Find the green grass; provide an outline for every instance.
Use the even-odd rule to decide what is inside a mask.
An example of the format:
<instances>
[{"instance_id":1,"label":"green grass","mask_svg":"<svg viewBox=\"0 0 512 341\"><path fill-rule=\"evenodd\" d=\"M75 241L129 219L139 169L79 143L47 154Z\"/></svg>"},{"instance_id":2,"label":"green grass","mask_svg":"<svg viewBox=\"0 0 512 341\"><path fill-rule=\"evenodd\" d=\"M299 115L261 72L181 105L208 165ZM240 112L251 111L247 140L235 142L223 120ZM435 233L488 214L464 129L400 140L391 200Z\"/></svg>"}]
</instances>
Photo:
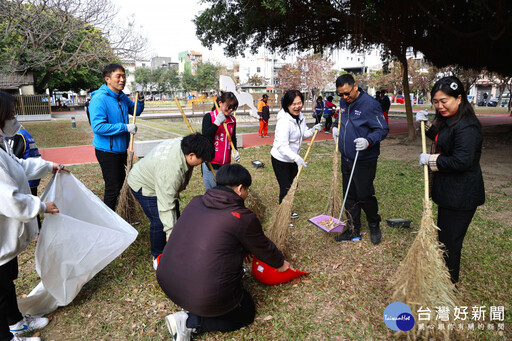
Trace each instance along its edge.
<instances>
[{"instance_id":1,"label":"green grass","mask_svg":"<svg viewBox=\"0 0 512 341\"><path fill-rule=\"evenodd\" d=\"M302 173L294 203L295 209L300 215L290 233L291 263L298 269L310 272L310 275L279 286L265 286L251 277L244 279L244 285L251 292L257 305L256 322L241 330L229 333L209 333L197 338L201 340L383 340L396 338L382 320L384 308L392 302L389 282L414 239L422 213L423 184L421 168L409 160L398 160L380 156L375 184L382 220L390 218L407 218L412 220L411 229L391 228L382 223L383 241L377 246L370 244L368 235L364 235L361 243L336 243L333 236L308 223L307 219L322 213L331 184L332 170L332 142L328 141L314 144L306 169ZM49 326L40 332L44 340L92 339L99 340L161 340L169 337L164 321L164 316L179 309L166 297L158 286L152 266L149 244L148 221L144 218L141 225L137 226L140 235L127 250L90 281L71 304L54 312ZM512 339L512 318L510 313L512 249L510 215L512 208L512 199L505 190L512 185L511 171L501 186L488 187L486 204L478 208L466 238L461 262L460 303L470 308L475 306L505 306L505 330L501 335L496 331L473 331L457 338L480 340ZM278 185L271 166L270 146L261 146L241 150L242 163L253 175L253 189L261 195L269 213L263 223L266 228L278 202ZM28 293L38 282L33 260L34 248L33 242L30 248L20 256L20 275L16 283L19 295ZM71 166L72 173L101 198L103 191L103 183L99 165ZM185 207L189 199L204 192L200 171L196 169L188 187L181 195L181 206ZM265 168L255 169L249 162L256 159L265 163ZM185 131L184 127L175 124L168 128L163 122L160 128ZM38 131L34 136L39 145L40 136ZM363 233L368 233L368 227L363 223ZM511 148L508 141L502 148ZM387 149L386 140L381 148Z\"/></svg>"}]
</instances>

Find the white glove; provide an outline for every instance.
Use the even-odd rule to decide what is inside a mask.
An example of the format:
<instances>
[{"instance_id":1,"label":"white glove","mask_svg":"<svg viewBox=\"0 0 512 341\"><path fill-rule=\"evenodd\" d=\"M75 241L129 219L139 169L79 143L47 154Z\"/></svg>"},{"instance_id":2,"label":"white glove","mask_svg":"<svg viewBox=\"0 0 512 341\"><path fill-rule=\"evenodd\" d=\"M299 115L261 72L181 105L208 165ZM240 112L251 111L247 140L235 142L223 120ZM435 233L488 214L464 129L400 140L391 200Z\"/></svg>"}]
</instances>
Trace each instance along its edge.
<instances>
[{"instance_id":1,"label":"white glove","mask_svg":"<svg viewBox=\"0 0 512 341\"><path fill-rule=\"evenodd\" d=\"M295 162L300 168L301 164L305 169L307 166L307 162L306 162L299 156L297 156L297 160L296 158Z\"/></svg>"},{"instance_id":2,"label":"white glove","mask_svg":"<svg viewBox=\"0 0 512 341\"><path fill-rule=\"evenodd\" d=\"M335 142L336 142L337 137L339 136L339 132L338 128L334 127L332 129L332 136Z\"/></svg>"},{"instance_id":3,"label":"white glove","mask_svg":"<svg viewBox=\"0 0 512 341\"><path fill-rule=\"evenodd\" d=\"M238 163L239 163L241 159L239 152L235 150L232 150L232 156L237 164Z\"/></svg>"},{"instance_id":4,"label":"white glove","mask_svg":"<svg viewBox=\"0 0 512 341\"><path fill-rule=\"evenodd\" d=\"M312 127L313 131L320 131L322 129L322 125L323 124L319 123L317 124Z\"/></svg>"},{"instance_id":5,"label":"white glove","mask_svg":"<svg viewBox=\"0 0 512 341\"><path fill-rule=\"evenodd\" d=\"M419 164L422 165L428 165L430 156L430 154L426 153L421 153L419 157Z\"/></svg>"},{"instance_id":6,"label":"white glove","mask_svg":"<svg viewBox=\"0 0 512 341\"><path fill-rule=\"evenodd\" d=\"M127 124L126 127L128 132L132 134L136 134L138 128L137 127L135 124Z\"/></svg>"},{"instance_id":7,"label":"white glove","mask_svg":"<svg viewBox=\"0 0 512 341\"><path fill-rule=\"evenodd\" d=\"M368 148L369 144L367 140L368 139L362 138L357 138L353 141L356 145L356 151L362 151Z\"/></svg>"},{"instance_id":8,"label":"white glove","mask_svg":"<svg viewBox=\"0 0 512 341\"><path fill-rule=\"evenodd\" d=\"M225 115L221 112L217 115L217 116L214 122L214 124L218 126L222 125L222 123L224 123L226 119Z\"/></svg>"},{"instance_id":9,"label":"white glove","mask_svg":"<svg viewBox=\"0 0 512 341\"><path fill-rule=\"evenodd\" d=\"M428 111L424 110L420 111L419 110L416 114L416 120L417 122L424 121L428 121Z\"/></svg>"}]
</instances>

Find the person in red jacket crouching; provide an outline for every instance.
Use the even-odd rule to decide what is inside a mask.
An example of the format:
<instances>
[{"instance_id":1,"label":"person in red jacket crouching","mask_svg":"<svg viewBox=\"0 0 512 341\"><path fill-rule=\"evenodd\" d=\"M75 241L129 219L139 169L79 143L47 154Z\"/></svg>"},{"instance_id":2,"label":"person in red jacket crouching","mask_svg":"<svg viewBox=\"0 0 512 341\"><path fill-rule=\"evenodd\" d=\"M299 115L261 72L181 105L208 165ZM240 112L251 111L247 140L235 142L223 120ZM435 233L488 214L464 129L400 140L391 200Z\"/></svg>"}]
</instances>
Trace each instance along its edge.
<instances>
[{"instance_id":1,"label":"person in red jacket crouching","mask_svg":"<svg viewBox=\"0 0 512 341\"><path fill-rule=\"evenodd\" d=\"M255 315L255 307L252 297L243 287L242 278L244 274L243 263L245 254L250 254L282 272L291 268L281 252L270 239L265 236L260 223L255 214L243 205L252 181L250 173L242 166L237 164L225 164L219 170L216 176L217 186L209 190L203 195L194 197L185 209L175 225L163 252L156 272L158 283L169 298L188 312L182 311L166 316L165 320L173 340L190 340L191 335L212 331L231 331L239 329L253 322Z\"/></svg>"}]
</instances>

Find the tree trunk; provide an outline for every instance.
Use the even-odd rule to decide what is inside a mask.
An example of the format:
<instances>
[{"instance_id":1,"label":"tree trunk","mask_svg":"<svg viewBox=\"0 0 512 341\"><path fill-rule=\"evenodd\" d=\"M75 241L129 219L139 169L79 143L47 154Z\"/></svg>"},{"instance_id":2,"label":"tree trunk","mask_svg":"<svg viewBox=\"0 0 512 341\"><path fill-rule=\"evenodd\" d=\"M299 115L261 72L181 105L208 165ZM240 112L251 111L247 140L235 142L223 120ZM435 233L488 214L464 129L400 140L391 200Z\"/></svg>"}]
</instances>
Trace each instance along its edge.
<instances>
[{"instance_id":1,"label":"tree trunk","mask_svg":"<svg viewBox=\"0 0 512 341\"><path fill-rule=\"evenodd\" d=\"M414 140L415 136L415 131L410 93L409 83L408 76L408 66L406 57L404 52L403 58L399 58L400 62L402 77L402 84L404 91L404 99L406 110L406 114L408 129L408 140Z\"/></svg>"},{"instance_id":2,"label":"tree trunk","mask_svg":"<svg viewBox=\"0 0 512 341\"><path fill-rule=\"evenodd\" d=\"M41 81L37 84L35 86L35 92L38 94L44 93L44 89L50 80L52 75L55 70L56 72L56 68L52 67L48 69L45 74Z\"/></svg>"}]
</instances>

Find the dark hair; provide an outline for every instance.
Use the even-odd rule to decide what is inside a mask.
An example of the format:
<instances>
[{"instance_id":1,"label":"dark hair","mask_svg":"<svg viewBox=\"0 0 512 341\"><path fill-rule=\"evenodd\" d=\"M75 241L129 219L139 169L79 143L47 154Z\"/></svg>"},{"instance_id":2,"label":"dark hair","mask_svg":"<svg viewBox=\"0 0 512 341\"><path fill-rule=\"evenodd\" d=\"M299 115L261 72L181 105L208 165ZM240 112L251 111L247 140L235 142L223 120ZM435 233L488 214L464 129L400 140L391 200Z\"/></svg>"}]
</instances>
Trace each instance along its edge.
<instances>
[{"instance_id":1,"label":"dark hair","mask_svg":"<svg viewBox=\"0 0 512 341\"><path fill-rule=\"evenodd\" d=\"M340 76L336 79L336 88L344 86L346 84L348 84L350 86L354 85L355 81L352 75L347 73Z\"/></svg>"},{"instance_id":2,"label":"dark hair","mask_svg":"<svg viewBox=\"0 0 512 341\"><path fill-rule=\"evenodd\" d=\"M211 161L214 157L215 153L215 148L211 140L205 136L199 133L194 133L196 134L191 134L184 137L181 142L181 148L184 154L187 155L191 153L195 154L197 158L201 158L203 161L207 162Z\"/></svg>"},{"instance_id":3,"label":"dark hair","mask_svg":"<svg viewBox=\"0 0 512 341\"><path fill-rule=\"evenodd\" d=\"M227 186L231 187L241 185L245 188L249 188L252 183L252 178L248 170L242 166L238 164L225 164L219 168L216 174L216 184L219 186Z\"/></svg>"},{"instance_id":4,"label":"dark hair","mask_svg":"<svg viewBox=\"0 0 512 341\"><path fill-rule=\"evenodd\" d=\"M263 98L268 98L268 95L267 94L263 94L262 97Z\"/></svg>"},{"instance_id":5,"label":"dark hair","mask_svg":"<svg viewBox=\"0 0 512 341\"><path fill-rule=\"evenodd\" d=\"M219 105L220 107L220 102L224 103L228 103L230 105L234 105L235 107L234 111L237 108L239 103L237 97L231 92L221 92L221 96L218 96L216 100L218 106ZM214 104L211 110L213 111L216 109L215 104Z\"/></svg>"},{"instance_id":6,"label":"dark hair","mask_svg":"<svg viewBox=\"0 0 512 341\"><path fill-rule=\"evenodd\" d=\"M283 96L281 101L282 105L282 107L285 111L289 113L288 107L291 105L297 96L300 97L301 100L304 104L304 97L302 93L298 90L288 90Z\"/></svg>"},{"instance_id":7,"label":"dark hair","mask_svg":"<svg viewBox=\"0 0 512 341\"><path fill-rule=\"evenodd\" d=\"M323 97L322 96L318 96L317 98L317 102L319 100L323 100Z\"/></svg>"},{"instance_id":8,"label":"dark hair","mask_svg":"<svg viewBox=\"0 0 512 341\"><path fill-rule=\"evenodd\" d=\"M125 72L125 71L124 67L120 64L116 63L112 63L107 65L106 65L103 71L103 76L106 77L110 77L112 73L119 69Z\"/></svg>"},{"instance_id":9,"label":"dark hair","mask_svg":"<svg viewBox=\"0 0 512 341\"><path fill-rule=\"evenodd\" d=\"M376 95L380 95L381 91L376 91Z\"/></svg>"},{"instance_id":10,"label":"dark hair","mask_svg":"<svg viewBox=\"0 0 512 341\"><path fill-rule=\"evenodd\" d=\"M334 98L332 97L334 96L328 96L327 99L329 102L332 102Z\"/></svg>"},{"instance_id":11,"label":"dark hair","mask_svg":"<svg viewBox=\"0 0 512 341\"><path fill-rule=\"evenodd\" d=\"M453 76L448 76L440 79L435 83L431 91L431 97L433 102L434 95L439 91L441 91L447 95L452 97L457 98L461 95L461 102L457 111L454 116L454 119L452 125L458 122L463 116L468 115L474 119L480 125L473 108L467 99L467 96L462 83L457 77ZM435 117L433 121L433 125L439 130L441 126L446 120L447 118L442 116L436 109Z\"/></svg>"},{"instance_id":12,"label":"dark hair","mask_svg":"<svg viewBox=\"0 0 512 341\"><path fill-rule=\"evenodd\" d=\"M5 92L0 90L0 129L3 129L5 125L5 121L9 119L12 115L14 110L16 101L14 97L11 95Z\"/></svg>"}]
</instances>

